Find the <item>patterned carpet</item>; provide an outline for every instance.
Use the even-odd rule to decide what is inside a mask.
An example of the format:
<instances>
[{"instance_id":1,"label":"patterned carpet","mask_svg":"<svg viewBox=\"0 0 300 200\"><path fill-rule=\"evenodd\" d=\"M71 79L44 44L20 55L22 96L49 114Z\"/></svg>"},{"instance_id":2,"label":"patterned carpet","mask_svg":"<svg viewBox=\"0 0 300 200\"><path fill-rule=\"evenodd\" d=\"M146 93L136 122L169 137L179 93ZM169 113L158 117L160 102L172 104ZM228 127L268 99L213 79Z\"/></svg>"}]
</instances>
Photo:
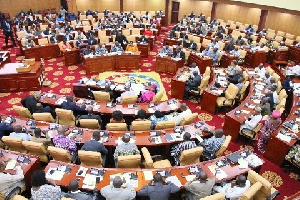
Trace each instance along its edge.
<instances>
[{"instance_id":1,"label":"patterned carpet","mask_svg":"<svg viewBox=\"0 0 300 200\"><path fill-rule=\"evenodd\" d=\"M43 87L40 92L48 92L64 94L72 94L72 83L76 82L83 77L98 77L98 73L91 76L86 76L85 70L81 64L69 66L64 66L62 58L54 58L45 61L46 78L53 83L48 87ZM297 180L298 175L291 172L287 173L283 173L282 169L266 160L262 168L260 174L271 182L273 186L281 192L280 196L276 199L284 199L284 196L288 196L297 192L300 188L300 184ZM37 91L32 91L28 92L6 93L0 93L0 114L16 115L12 109L12 106L16 104L19 105L22 98L26 97L28 95L33 94ZM222 128L224 121L224 114L213 115L201 110L201 104L190 101L185 101L191 110L198 113L198 120L206 121L208 124L216 128ZM155 71L155 57L158 51L162 46L161 42L165 36L165 32L162 32L158 39L153 51L150 52L148 58L141 59L141 67L139 72L150 72ZM168 98L170 98L171 80L173 76L165 74L160 74L161 81L166 91ZM11 53L11 58L12 62L20 62L24 58L19 55L20 51L13 48L8 48ZM227 154L240 149L242 145L239 143L230 143L230 144L226 153ZM0 47L5 47L4 38L0 37L0 43ZM255 149L251 146L246 146L250 149ZM0 31L0 36L3 34Z\"/></svg>"}]
</instances>

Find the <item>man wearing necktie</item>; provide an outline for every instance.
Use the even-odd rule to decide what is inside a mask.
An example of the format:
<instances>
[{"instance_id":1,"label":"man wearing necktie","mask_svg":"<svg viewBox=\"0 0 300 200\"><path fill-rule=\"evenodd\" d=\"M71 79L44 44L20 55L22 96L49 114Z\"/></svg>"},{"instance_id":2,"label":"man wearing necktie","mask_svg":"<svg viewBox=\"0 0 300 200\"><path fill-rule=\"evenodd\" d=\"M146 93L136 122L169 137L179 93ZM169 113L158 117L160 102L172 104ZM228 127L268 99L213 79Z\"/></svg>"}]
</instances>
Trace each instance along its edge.
<instances>
[{"instance_id":1,"label":"man wearing necktie","mask_svg":"<svg viewBox=\"0 0 300 200\"><path fill-rule=\"evenodd\" d=\"M9 20L5 20L3 23L3 27L2 25L4 32L5 38L6 48L8 45L8 39L10 36L12 43L13 41L13 45L16 47L17 46L14 39L11 25L10 24L8 21Z\"/></svg>"}]
</instances>

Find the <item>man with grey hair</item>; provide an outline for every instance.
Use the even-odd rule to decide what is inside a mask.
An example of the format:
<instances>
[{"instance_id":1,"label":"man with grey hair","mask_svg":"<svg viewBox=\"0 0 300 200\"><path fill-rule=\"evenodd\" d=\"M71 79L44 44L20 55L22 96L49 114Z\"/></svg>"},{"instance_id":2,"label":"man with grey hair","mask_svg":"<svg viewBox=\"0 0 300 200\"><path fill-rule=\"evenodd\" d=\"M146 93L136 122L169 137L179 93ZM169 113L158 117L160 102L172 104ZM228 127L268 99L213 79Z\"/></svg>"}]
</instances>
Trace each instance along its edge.
<instances>
[{"instance_id":1,"label":"man with grey hair","mask_svg":"<svg viewBox=\"0 0 300 200\"><path fill-rule=\"evenodd\" d=\"M21 100L21 104L26 108L28 108L28 109L32 115L37 110L36 105L40 99L41 97L40 93L35 93L34 96L31 95Z\"/></svg>"},{"instance_id":2,"label":"man with grey hair","mask_svg":"<svg viewBox=\"0 0 300 200\"><path fill-rule=\"evenodd\" d=\"M119 102L121 102L123 97L128 96L135 96L136 95L134 91L132 90L131 90L130 86L125 86L125 92L122 93L120 97L118 97L116 101Z\"/></svg>"},{"instance_id":3,"label":"man with grey hair","mask_svg":"<svg viewBox=\"0 0 300 200\"><path fill-rule=\"evenodd\" d=\"M133 187L123 179L119 176L116 176L113 180L113 181L112 185L110 185L106 186L101 189L101 195L107 199L105 200L116 200L114 199L121 200L130 200L135 198L136 194L136 193ZM125 186L126 187L122 188L122 184L126 182Z\"/></svg>"}]
</instances>

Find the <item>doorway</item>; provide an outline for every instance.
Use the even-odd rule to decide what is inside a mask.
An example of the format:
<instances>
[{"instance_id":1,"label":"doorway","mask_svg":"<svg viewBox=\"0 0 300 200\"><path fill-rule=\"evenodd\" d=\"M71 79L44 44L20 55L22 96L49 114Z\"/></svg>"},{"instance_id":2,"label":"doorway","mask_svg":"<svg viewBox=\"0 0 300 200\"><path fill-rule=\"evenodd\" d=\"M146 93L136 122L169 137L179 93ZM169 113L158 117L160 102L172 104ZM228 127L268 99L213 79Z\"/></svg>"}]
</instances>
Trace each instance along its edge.
<instances>
[{"instance_id":1,"label":"doorway","mask_svg":"<svg viewBox=\"0 0 300 200\"><path fill-rule=\"evenodd\" d=\"M172 8L171 19L171 23L178 23L178 19L179 13L180 2L178 2L172 1Z\"/></svg>"}]
</instances>

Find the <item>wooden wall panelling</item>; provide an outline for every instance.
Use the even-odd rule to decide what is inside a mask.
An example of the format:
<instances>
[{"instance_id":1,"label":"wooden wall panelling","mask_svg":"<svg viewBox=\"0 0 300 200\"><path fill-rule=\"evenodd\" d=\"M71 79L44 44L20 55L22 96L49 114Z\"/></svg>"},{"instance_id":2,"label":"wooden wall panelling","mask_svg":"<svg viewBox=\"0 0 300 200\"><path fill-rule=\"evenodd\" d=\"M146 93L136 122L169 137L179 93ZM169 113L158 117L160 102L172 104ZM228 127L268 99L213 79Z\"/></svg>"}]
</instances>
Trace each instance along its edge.
<instances>
[{"instance_id":1,"label":"wooden wall panelling","mask_svg":"<svg viewBox=\"0 0 300 200\"><path fill-rule=\"evenodd\" d=\"M101 12L105 9L107 9L113 11L119 11L120 7L120 1L118 0L76 0L77 10L82 12L88 10L86 9L97 10L100 12Z\"/></svg>"},{"instance_id":2,"label":"wooden wall panelling","mask_svg":"<svg viewBox=\"0 0 300 200\"><path fill-rule=\"evenodd\" d=\"M152 11L165 10L165 0L123 0L124 2L124 10L127 11Z\"/></svg>"},{"instance_id":3,"label":"wooden wall panelling","mask_svg":"<svg viewBox=\"0 0 300 200\"><path fill-rule=\"evenodd\" d=\"M211 13L212 6L213 2L208 1L190 0L180 0L179 20L183 18L184 15L188 15L192 12L190 11L194 11L194 12L197 16L201 13L203 13L206 17L210 17ZM169 2L172 3L172 1Z\"/></svg>"}]
</instances>

